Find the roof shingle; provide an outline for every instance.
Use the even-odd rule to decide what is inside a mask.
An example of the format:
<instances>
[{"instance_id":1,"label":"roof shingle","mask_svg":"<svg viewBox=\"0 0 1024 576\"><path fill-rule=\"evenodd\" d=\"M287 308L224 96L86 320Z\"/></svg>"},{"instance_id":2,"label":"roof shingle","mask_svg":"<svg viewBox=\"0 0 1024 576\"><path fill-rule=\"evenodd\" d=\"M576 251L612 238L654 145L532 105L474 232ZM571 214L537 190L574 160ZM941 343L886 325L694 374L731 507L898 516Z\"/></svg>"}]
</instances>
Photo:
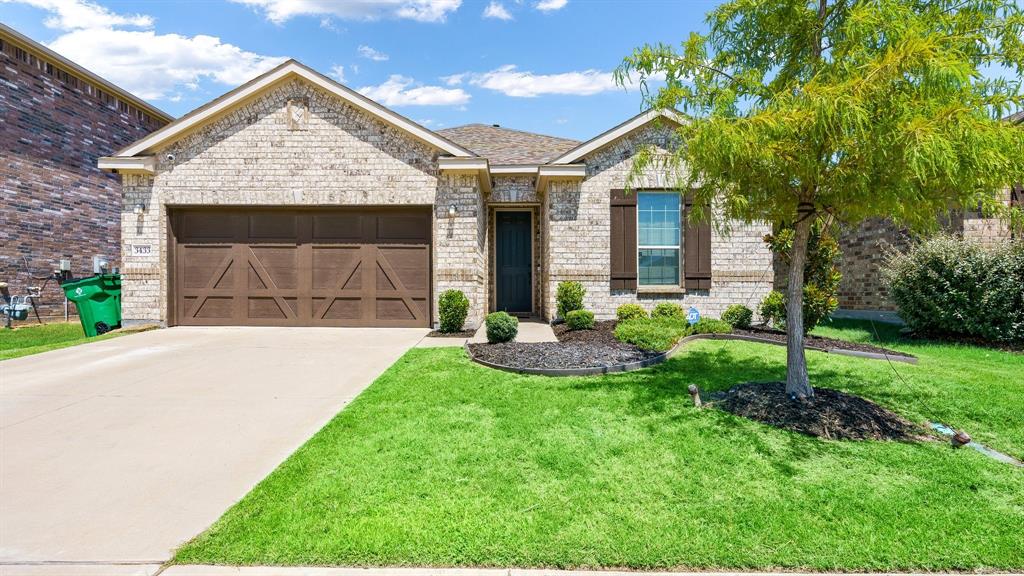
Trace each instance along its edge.
<instances>
[{"instance_id":1,"label":"roof shingle","mask_svg":"<svg viewBox=\"0 0 1024 576\"><path fill-rule=\"evenodd\" d=\"M575 140L480 124L470 124L461 126L437 130L440 135L489 160L492 165L542 164L552 160L581 143Z\"/></svg>"}]
</instances>

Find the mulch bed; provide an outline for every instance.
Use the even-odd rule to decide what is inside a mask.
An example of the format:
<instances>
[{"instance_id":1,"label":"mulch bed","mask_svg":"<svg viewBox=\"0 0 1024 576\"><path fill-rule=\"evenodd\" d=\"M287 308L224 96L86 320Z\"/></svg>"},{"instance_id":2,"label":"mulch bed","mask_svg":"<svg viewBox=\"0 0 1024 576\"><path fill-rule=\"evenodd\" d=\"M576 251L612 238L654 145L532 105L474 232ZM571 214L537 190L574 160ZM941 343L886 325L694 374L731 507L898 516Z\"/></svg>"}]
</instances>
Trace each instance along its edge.
<instances>
[{"instance_id":1,"label":"mulch bed","mask_svg":"<svg viewBox=\"0 0 1024 576\"><path fill-rule=\"evenodd\" d=\"M645 351L617 340L614 335L615 321L599 321L592 330L569 330L565 323L552 326L558 342L529 343L471 344L469 349L476 358L493 363L518 368L565 369L605 367L635 362L658 356L657 352Z\"/></svg>"},{"instance_id":2,"label":"mulch bed","mask_svg":"<svg viewBox=\"0 0 1024 576\"><path fill-rule=\"evenodd\" d=\"M911 357L914 357L910 354L883 348L869 344L846 341L812 335L808 335L804 337L805 347L812 347L826 349L834 349ZM786 344L786 333L775 329L753 326L749 329L734 329L732 334L766 339Z\"/></svg>"},{"instance_id":3,"label":"mulch bed","mask_svg":"<svg viewBox=\"0 0 1024 576\"><path fill-rule=\"evenodd\" d=\"M428 333L427 337L444 338L470 338L474 336L475 332L471 330L466 330L458 332L449 333L445 333L435 330L429 333Z\"/></svg>"},{"instance_id":4,"label":"mulch bed","mask_svg":"<svg viewBox=\"0 0 1024 576\"><path fill-rule=\"evenodd\" d=\"M921 429L906 419L887 409L861 397L826 388L817 388L813 397L803 400L792 400L785 392L785 384L780 382L742 384L711 396L711 403L722 410L780 428L827 439L840 440L882 440L915 441L928 439Z\"/></svg>"}]
</instances>

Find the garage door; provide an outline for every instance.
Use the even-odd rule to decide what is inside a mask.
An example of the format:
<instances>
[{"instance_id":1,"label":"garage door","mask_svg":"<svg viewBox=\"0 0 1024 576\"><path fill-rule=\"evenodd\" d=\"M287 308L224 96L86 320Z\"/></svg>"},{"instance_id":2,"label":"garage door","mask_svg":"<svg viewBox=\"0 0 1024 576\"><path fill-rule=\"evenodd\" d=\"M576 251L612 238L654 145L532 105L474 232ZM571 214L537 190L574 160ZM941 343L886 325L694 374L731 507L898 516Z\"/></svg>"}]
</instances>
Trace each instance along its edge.
<instances>
[{"instance_id":1,"label":"garage door","mask_svg":"<svg viewBox=\"0 0 1024 576\"><path fill-rule=\"evenodd\" d=\"M427 327L430 323L430 215L428 207L395 209L239 210L179 210L172 212L171 275L174 323L185 325L357 326Z\"/></svg>"}]
</instances>

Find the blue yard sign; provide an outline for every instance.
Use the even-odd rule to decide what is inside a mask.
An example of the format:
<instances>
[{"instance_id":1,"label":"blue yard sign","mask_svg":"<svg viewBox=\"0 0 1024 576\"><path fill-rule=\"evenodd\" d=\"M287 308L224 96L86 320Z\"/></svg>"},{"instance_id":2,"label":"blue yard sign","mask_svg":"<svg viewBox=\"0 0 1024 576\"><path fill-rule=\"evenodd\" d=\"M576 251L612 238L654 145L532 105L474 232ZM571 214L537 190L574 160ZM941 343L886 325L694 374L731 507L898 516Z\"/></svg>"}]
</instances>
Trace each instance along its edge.
<instances>
[{"instance_id":1,"label":"blue yard sign","mask_svg":"<svg viewBox=\"0 0 1024 576\"><path fill-rule=\"evenodd\" d=\"M700 319L700 313L695 307L691 306L688 310L687 315L687 320L690 325L696 324Z\"/></svg>"}]
</instances>

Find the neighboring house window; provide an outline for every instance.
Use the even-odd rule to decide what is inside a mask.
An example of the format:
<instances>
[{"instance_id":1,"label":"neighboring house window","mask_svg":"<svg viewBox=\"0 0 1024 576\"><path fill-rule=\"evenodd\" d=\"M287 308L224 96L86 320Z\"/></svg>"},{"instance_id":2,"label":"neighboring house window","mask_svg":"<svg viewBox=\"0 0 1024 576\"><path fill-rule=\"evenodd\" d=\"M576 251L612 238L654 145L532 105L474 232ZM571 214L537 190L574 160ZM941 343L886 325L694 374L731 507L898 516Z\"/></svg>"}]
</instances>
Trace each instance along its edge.
<instances>
[{"instance_id":1,"label":"neighboring house window","mask_svg":"<svg viewBox=\"0 0 1024 576\"><path fill-rule=\"evenodd\" d=\"M639 192L637 196L638 268L638 276L639 284L656 286L679 285L680 277L681 200L679 192Z\"/></svg>"}]
</instances>

